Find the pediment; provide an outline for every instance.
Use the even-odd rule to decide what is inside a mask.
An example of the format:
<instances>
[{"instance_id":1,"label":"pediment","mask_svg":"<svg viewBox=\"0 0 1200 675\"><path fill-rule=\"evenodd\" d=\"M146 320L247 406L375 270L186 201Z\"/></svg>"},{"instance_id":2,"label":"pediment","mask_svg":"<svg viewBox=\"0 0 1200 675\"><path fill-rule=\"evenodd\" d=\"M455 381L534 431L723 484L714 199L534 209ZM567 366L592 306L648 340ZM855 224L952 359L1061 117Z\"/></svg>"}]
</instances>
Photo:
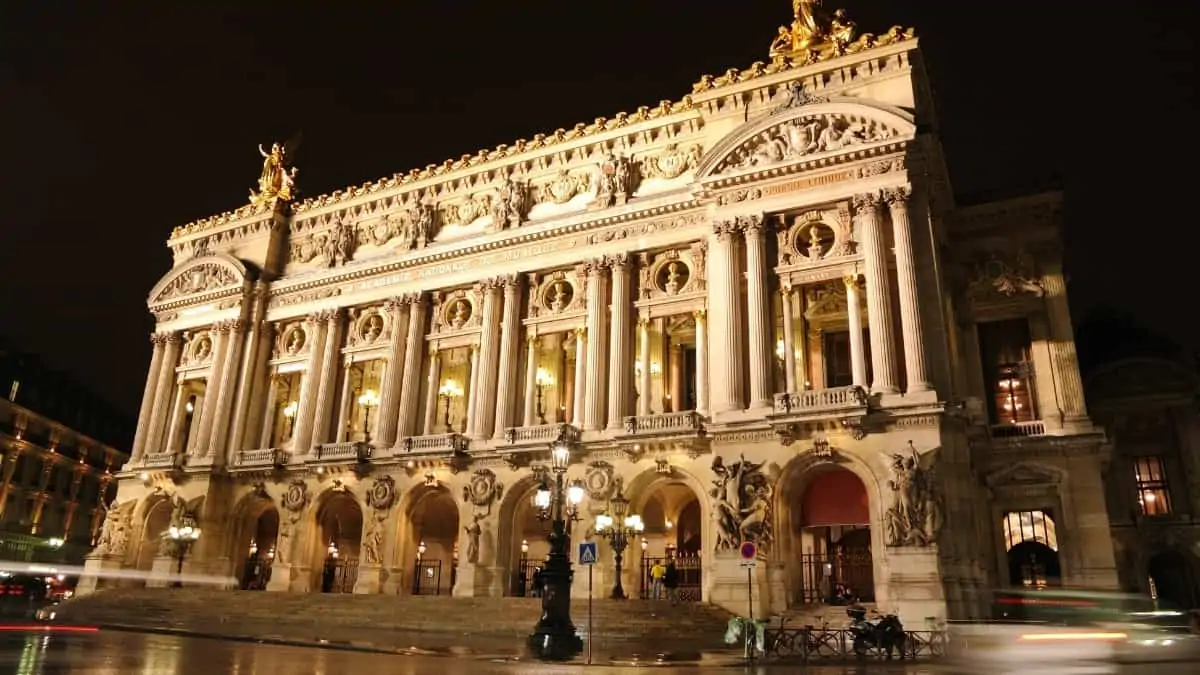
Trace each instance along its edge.
<instances>
[{"instance_id":1,"label":"pediment","mask_svg":"<svg viewBox=\"0 0 1200 675\"><path fill-rule=\"evenodd\" d=\"M1085 388L1088 399L1095 401L1165 395L1190 396L1196 392L1197 384L1195 376L1185 368L1169 360L1149 358L1138 358L1119 361L1102 367L1087 378Z\"/></svg>"},{"instance_id":2,"label":"pediment","mask_svg":"<svg viewBox=\"0 0 1200 675\"><path fill-rule=\"evenodd\" d=\"M991 487L1044 485L1056 485L1062 482L1063 476L1060 470L1038 464L1023 462L1018 463L1002 468L989 474L985 479L987 484Z\"/></svg>"},{"instance_id":3,"label":"pediment","mask_svg":"<svg viewBox=\"0 0 1200 675\"><path fill-rule=\"evenodd\" d=\"M915 136L916 128L911 115L899 109L865 103L857 99L839 99L783 109L743 125L713 147L699 165L697 175L699 179L745 172L802 161L834 158L870 148L910 140Z\"/></svg>"},{"instance_id":4,"label":"pediment","mask_svg":"<svg viewBox=\"0 0 1200 675\"><path fill-rule=\"evenodd\" d=\"M161 279L150 292L148 303L152 306L178 301L194 296L208 295L225 291L242 291L248 278L248 271L244 264L230 256L222 254L213 254L192 259L174 268Z\"/></svg>"}]
</instances>

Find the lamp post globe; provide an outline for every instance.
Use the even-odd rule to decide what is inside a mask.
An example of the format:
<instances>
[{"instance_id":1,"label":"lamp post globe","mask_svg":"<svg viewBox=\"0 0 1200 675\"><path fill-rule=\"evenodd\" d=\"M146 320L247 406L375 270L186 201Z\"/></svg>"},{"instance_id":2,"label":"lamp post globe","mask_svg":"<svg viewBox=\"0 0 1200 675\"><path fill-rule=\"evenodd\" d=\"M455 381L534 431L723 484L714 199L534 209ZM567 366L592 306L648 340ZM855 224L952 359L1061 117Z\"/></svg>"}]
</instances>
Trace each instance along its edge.
<instances>
[{"instance_id":1,"label":"lamp post globe","mask_svg":"<svg viewBox=\"0 0 1200 675\"><path fill-rule=\"evenodd\" d=\"M569 491L566 487L564 477L570 461L571 446L564 429L551 447L553 481L539 492L537 502L545 518L550 520L549 551L541 576L544 584L541 600L542 612L539 620L527 641L530 651L539 659L549 661L563 661L572 659L582 652L583 645L570 616L570 601L573 573L569 557L570 537L567 524L578 519L577 506L583 496L583 490L573 485Z\"/></svg>"}]
</instances>

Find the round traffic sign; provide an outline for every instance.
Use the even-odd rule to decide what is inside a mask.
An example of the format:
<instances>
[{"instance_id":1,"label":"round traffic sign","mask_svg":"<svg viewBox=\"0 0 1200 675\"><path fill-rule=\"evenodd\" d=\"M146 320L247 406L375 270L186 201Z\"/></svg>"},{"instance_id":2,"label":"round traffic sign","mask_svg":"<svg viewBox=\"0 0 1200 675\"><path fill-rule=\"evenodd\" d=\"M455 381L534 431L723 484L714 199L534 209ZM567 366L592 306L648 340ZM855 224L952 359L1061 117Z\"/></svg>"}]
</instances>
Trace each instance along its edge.
<instances>
[{"instance_id":1,"label":"round traffic sign","mask_svg":"<svg viewBox=\"0 0 1200 675\"><path fill-rule=\"evenodd\" d=\"M750 541L746 541L741 543L739 551L742 558L748 560L755 559L757 556L757 547L755 543Z\"/></svg>"}]
</instances>

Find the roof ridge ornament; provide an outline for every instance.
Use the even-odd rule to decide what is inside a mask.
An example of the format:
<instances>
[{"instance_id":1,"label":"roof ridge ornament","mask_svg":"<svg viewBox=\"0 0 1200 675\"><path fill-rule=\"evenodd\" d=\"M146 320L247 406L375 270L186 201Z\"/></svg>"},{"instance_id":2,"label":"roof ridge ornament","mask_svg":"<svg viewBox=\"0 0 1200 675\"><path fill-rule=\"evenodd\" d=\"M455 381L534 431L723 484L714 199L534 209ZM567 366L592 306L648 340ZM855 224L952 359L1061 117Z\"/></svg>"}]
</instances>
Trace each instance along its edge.
<instances>
[{"instance_id":1,"label":"roof ridge ornament","mask_svg":"<svg viewBox=\"0 0 1200 675\"><path fill-rule=\"evenodd\" d=\"M300 143L302 134L298 134L283 144L273 143L269 152L260 144L258 148L264 160L258 184L258 192L250 191L250 203L256 206L277 202L290 203L296 196L295 180L298 169L291 164Z\"/></svg>"},{"instance_id":2,"label":"roof ridge ornament","mask_svg":"<svg viewBox=\"0 0 1200 675\"><path fill-rule=\"evenodd\" d=\"M788 109L797 108L813 104L829 102L829 97L817 95L808 91L802 82L794 80L785 85L778 96L780 103L771 110L771 115Z\"/></svg>"}]
</instances>

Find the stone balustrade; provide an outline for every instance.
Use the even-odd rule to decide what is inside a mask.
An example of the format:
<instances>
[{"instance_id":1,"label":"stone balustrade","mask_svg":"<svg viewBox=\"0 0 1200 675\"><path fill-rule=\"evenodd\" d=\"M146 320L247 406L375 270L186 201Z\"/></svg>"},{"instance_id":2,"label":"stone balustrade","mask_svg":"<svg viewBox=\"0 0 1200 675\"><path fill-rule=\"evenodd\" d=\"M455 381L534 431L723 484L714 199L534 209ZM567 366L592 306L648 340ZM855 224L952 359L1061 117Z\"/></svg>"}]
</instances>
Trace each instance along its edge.
<instances>
[{"instance_id":1,"label":"stone balustrade","mask_svg":"<svg viewBox=\"0 0 1200 675\"><path fill-rule=\"evenodd\" d=\"M626 416L623 421L625 435L643 435L689 433L703 432L703 417L694 411L679 412L654 415Z\"/></svg>"},{"instance_id":2,"label":"stone balustrade","mask_svg":"<svg viewBox=\"0 0 1200 675\"><path fill-rule=\"evenodd\" d=\"M259 468L286 465L289 453L279 448L267 448L263 449L242 450L237 452L234 461L234 468Z\"/></svg>"},{"instance_id":3,"label":"stone balustrade","mask_svg":"<svg viewBox=\"0 0 1200 675\"><path fill-rule=\"evenodd\" d=\"M367 461L372 457L374 448L370 444L361 442L343 442L324 444L316 448L315 457L316 461L327 462L350 461Z\"/></svg>"},{"instance_id":4,"label":"stone balustrade","mask_svg":"<svg viewBox=\"0 0 1200 675\"><path fill-rule=\"evenodd\" d=\"M516 427L506 429L504 438L507 445L515 447L534 446L543 446L548 445L558 439L560 435L564 435L569 442L577 442L579 438L579 431L571 425L563 423L547 424L528 427Z\"/></svg>"},{"instance_id":5,"label":"stone balustrade","mask_svg":"<svg viewBox=\"0 0 1200 675\"><path fill-rule=\"evenodd\" d=\"M778 415L799 415L823 413L835 413L843 411L857 411L868 407L869 401L867 393L863 387L856 385L790 393L775 394L774 413Z\"/></svg>"},{"instance_id":6,"label":"stone balustrade","mask_svg":"<svg viewBox=\"0 0 1200 675\"><path fill-rule=\"evenodd\" d=\"M1035 437L1045 435L1046 431L1044 422L1039 420L1026 422L998 424L989 426L988 431L989 437L993 439L1005 439Z\"/></svg>"},{"instance_id":7,"label":"stone balustrade","mask_svg":"<svg viewBox=\"0 0 1200 675\"><path fill-rule=\"evenodd\" d=\"M465 452L469 446L469 439L458 433L439 434L407 437L403 439L401 447L404 453L413 454L428 454Z\"/></svg>"}]
</instances>

